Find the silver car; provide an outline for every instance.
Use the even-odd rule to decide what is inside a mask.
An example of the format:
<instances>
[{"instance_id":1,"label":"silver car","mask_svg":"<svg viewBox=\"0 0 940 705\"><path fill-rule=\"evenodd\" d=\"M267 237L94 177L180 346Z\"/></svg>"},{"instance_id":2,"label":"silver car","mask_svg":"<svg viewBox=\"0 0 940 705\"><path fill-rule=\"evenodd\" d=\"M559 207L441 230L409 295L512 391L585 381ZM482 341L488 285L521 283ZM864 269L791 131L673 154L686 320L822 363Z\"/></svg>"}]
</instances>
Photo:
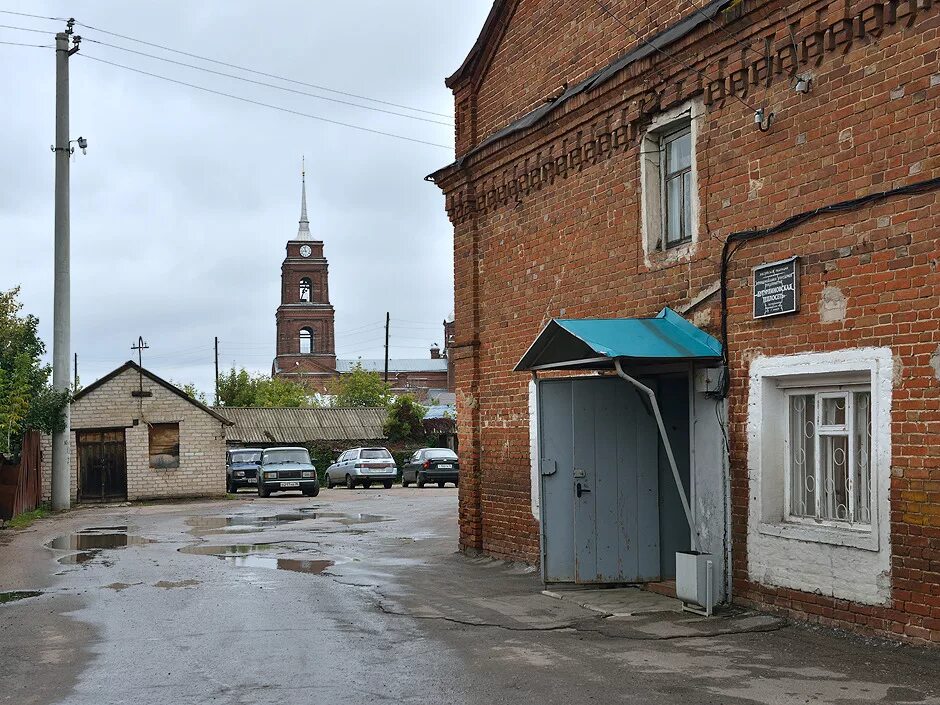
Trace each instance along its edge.
<instances>
[{"instance_id":1,"label":"silver car","mask_svg":"<svg viewBox=\"0 0 940 705\"><path fill-rule=\"evenodd\" d=\"M392 455L386 448L359 448L349 449L341 454L334 464L330 465L325 472L325 484L328 489L343 483L348 489L354 489L359 483L365 488L369 488L373 482L381 482L386 489L390 489L397 476L397 467Z\"/></svg>"}]
</instances>

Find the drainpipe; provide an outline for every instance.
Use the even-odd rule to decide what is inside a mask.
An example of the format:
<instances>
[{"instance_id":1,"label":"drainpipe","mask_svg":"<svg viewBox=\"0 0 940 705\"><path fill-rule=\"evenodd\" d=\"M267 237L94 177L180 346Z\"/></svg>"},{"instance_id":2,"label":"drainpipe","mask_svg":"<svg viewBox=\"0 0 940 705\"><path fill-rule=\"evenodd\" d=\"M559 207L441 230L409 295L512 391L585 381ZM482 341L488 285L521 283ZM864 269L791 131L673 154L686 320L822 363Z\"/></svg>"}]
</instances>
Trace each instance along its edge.
<instances>
[{"instance_id":1,"label":"drainpipe","mask_svg":"<svg viewBox=\"0 0 940 705\"><path fill-rule=\"evenodd\" d=\"M650 401L670 466L678 493L687 519L691 534L691 548L694 553L699 551L698 533L686 493L679 474L671 446L661 415L656 396L654 391L623 371L619 358L615 358L614 363L617 374L622 378L647 395Z\"/></svg>"}]
</instances>

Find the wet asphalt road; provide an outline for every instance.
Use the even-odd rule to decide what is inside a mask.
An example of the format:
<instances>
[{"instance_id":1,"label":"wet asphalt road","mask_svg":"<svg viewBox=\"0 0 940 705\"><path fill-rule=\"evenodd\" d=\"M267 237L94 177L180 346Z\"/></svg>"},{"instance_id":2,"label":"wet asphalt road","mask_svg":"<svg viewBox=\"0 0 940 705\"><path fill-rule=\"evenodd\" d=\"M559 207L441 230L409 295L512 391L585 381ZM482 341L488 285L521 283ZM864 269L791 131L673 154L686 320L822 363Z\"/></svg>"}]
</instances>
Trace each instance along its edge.
<instances>
[{"instance_id":1,"label":"wet asphalt road","mask_svg":"<svg viewBox=\"0 0 940 705\"><path fill-rule=\"evenodd\" d=\"M25 532L0 532L0 590L35 589L43 594L0 606L0 704L55 703L418 703L769 703L940 702L940 654L797 627L746 613L710 621L661 611L608 620L564 600L543 596L537 576L525 567L456 555L456 489L397 489L324 491L316 500L288 495L262 500L250 496L212 502L84 509L37 523Z\"/></svg>"}]
</instances>

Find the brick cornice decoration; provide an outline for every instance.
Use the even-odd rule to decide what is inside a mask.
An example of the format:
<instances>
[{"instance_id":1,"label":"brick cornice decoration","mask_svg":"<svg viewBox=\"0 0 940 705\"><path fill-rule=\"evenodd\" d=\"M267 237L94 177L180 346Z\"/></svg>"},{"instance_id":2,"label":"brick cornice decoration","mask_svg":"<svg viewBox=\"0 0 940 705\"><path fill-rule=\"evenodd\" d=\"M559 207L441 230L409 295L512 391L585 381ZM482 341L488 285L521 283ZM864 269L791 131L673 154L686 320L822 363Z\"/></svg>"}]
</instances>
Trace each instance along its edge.
<instances>
[{"instance_id":1,"label":"brick cornice decoration","mask_svg":"<svg viewBox=\"0 0 940 705\"><path fill-rule=\"evenodd\" d=\"M766 38L763 57L749 61L744 50L707 62L706 66L718 65L717 78L704 81L704 71L677 65L677 69L656 88L644 88L620 99L612 110L578 118L578 111L603 93L624 92L624 85L655 69L649 58L624 68L620 81L610 81L570 102L565 112L527 130L495 141L435 174L435 182L446 192L446 213L454 225L518 202L548 184L606 160L618 152L633 148L645 125L656 113L702 95L706 109L721 109L729 100L745 99L753 89L770 86L777 78L797 76L802 69L819 67L829 54L846 54L855 44L876 40L898 26L909 28L933 9L933 0L875 0L825 26L817 22L825 11L817 9L812 18L814 26L800 29L800 22L791 22L783 37ZM533 147L523 147L522 153L508 159L501 165L486 165L486 175L471 177L477 166L541 130L547 139ZM740 4L729 9L728 22L747 13ZM566 117L570 124L559 134L553 129ZM677 56L672 48L669 56Z\"/></svg>"}]
</instances>

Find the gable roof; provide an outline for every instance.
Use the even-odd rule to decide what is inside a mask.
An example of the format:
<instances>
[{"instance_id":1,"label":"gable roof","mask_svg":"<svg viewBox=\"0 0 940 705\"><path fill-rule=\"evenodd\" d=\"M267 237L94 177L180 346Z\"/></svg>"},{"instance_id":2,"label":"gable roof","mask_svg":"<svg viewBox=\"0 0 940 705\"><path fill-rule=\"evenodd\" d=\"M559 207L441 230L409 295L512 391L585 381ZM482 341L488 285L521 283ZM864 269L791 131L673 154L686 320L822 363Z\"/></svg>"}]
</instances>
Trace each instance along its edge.
<instances>
[{"instance_id":1,"label":"gable roof","mask_svg":"<svg viewBox=\"0 0 940 705\"><path fill-rule=\"evenodd\" d=\"M610 368L616 358L624 358L639 361L721 360L722 345L709 334L697 327L666 306L653 318L578 319L552 319L521 358L514 371L557 368L578 369Z\"/></svg>"},{"instance_id":2,"label":"gable roof","mask_svg":"<svg viewBox=\"0 0 940 705\"><path fill-rule=\"evenodd\" d=\"M174 385L135 363L129 360L119 367L87 386L83 388L72 397L72 401L77 401L130 369L135 371L180 397L199 409L227 425L232 425L232 421L188 395L182 390Z\"/></svg>"},{"instance_id":3,"label":"gable roof","mask_svg":"<svg viewBox=\"0 0 940 705\"><path fill-rule=\"evenodd\" d=\"M449 77L445 81L446 87L451 88L466 77L484 69L491 59L508 26L511 17L519 3L519 0L494 0L493 4L477 39L460 67Z\"/></svg>"}]
</instances>

